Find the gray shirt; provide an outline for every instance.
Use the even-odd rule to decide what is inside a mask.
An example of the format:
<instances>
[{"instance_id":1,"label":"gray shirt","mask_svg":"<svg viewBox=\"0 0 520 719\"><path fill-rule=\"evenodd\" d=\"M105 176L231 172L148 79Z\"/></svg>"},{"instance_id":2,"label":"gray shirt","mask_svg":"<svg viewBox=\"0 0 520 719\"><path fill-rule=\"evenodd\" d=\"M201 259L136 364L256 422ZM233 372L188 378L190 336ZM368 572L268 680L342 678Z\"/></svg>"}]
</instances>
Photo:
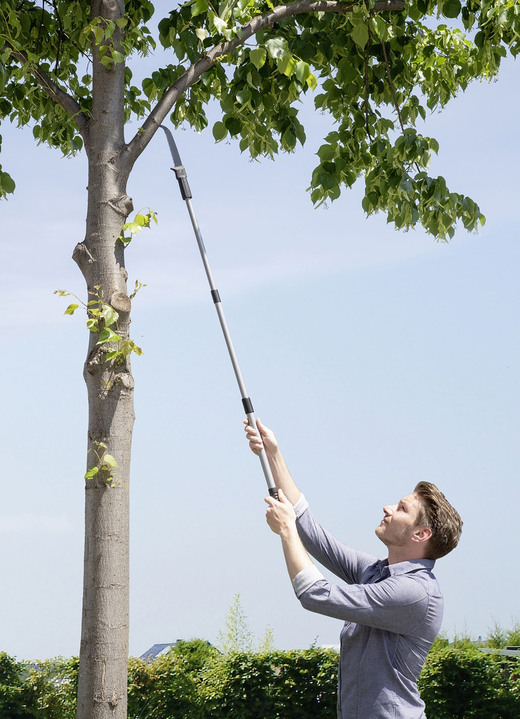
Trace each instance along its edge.
<instances>
[{"instance_id":1,"label":"gray shirt","mask_svg":"<svg viewBox=\"0 0 520 719\"><path fill-rule=\"evenodd\" d=\"M312 565L301 571L293 581L294 591L305 609L345 621L341 632L338 698L338 719L424 719L424 705L417 688L417 680L430 647L440 628L443 610L443 601L437 581L432 572L434 560L420 559L388 565L388 560L380 560L369 554L357 551L337 541L315 521L302 495L295 507L299 534L308 552L326 568L342 579L347 585L334 584L326 580L316 566Z\"/></svg>"}]
</instances>

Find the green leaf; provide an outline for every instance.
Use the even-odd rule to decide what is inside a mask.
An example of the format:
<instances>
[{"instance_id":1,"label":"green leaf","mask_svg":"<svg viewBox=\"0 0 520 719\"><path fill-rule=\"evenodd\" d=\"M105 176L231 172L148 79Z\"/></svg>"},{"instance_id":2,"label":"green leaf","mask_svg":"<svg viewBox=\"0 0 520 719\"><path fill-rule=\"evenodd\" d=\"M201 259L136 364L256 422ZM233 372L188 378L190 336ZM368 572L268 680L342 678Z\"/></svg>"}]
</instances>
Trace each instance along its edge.
<instances>
[{"instance_id":1,"label":"green leaf","mask_svg":"<svg viewBox=\"0 0 520 719\"><path fill-rule=\"evenodd\" d=\"M359 24L354 27L350 34L355 43L360 47L363 48L365 47L368 41L368 28L366 24Z\"/></svg>"},{"instance_id":2,"label":"green leaf","mask_svg":"<svg viewBox=\"0 0 520 719\"><path fill-rule=\"evenodd\" d=\"M329 162L334 159L336 153L336 149L332 146L328 144L322 145L319 149L317 153L322 163Z\"/></svg>"},{"instance_id":3,"label":"green leaf","mask_svg":"<svg viewBox=\"0 0 520 719\"><path fill-rule=\"evenodd\" d=\"M232 136L236 136L241 132L242 124L239 118L232 116L226 116L224 121L227 129Z\"/></svg>"},{"instance_id":4,"label":"green leaf","mask_svg":"<svg viewBox=\"0 0 520 719\"><path fill-rule=\"evenodd\" d=\"M2 195L14 192L16 186L14 181L8 173L0 171L0 195Z\"/></svg>"},{"instance_id":5,"label":"green leaf","mask_svg":"<svg viewBox=\"0 0 520 719\"><path fill-rule=\"evenodd\" d=\"M148 99L155 99L157 96L157 88L155 82L150 78L145 78L142 83L143 92L144 92Z\"/></svg>"},{"instance_id":6,"label":"green leaf","mask_svg":"<svg viewBox=\"0 0 520 719\"><path fill-rule=\"evenodd\" d=\"M196 16L205 12L210 8L206 0L195 0L191 8L191 13L192 17L196 17Z\"/></svg>"},{"instance_id":7,"label":"green leaf","mask_svg":"<svg viewBox=\"0 0 520 719\"><path fill-rule=\"evenodd\" d=\"M122 340L122 337L109 328L105 328L99 335L99 340L97 344L102 344L106 342L114 342Z\"/></svg>"},{"instance_id":8,"label":"green leaf","mask_svg":"<svg viewBox=\"0 0 520 719\"><path fill-rule=\"evenodd\" d=\"M280 72L281 72L288 77L291 77L294 73L296 68L297 62L291 53L287 52L287 53L277 60L277 66Z\"/></svg>"},{"instance_id":9,"label":"green leaf","mask_svg":"<svg viewBox=\"0 0 520 719\"><path fill-rule=\"evenodd\" d=\"M90 479L94 477L99 471L99 469L97 466L93 466L85 475L85 479Z\"/></svg>"},{"instance_id":10,"label":"green leaf","mask_svg":"<svg viewBox=\"0 0 520 719\"><path fill-rule=\"evenodd\" d=\"M64 314L69 315L73 315L74 311L80 306L77 304L70 304L66 309L64 313Z\"/></svg>"},{"instance_id":11,"label":"green leaf","mask_svg":"<svg viewBox=\"0 0 520 719\"><path fill-rule=\"evenodd\" d=\"M105 358L105 362L109 362L109 361L113 360L122 354L119 350L113 350L115 351L108 352L106 353Z\"/></svg>"},{"instance_id":12,"label":"green leaf","mask_svg":"<svg viewBox=\"0 0 520 719\"><path fill-rule=\"evenodd\" d=\"M216 15L213 19L213 21L214 25L217 31L218 32L222 34L226 29L228 26L227 22L221 18L217 16Z\"/></svg>"},{"instance_id":13,"label":"green leaf","mask_svg":"<svg viewBox=\"0 0 520 719\"><path fill-rule=\"evenodd\" d=\"M461 11L461 4L460 0L446 0L442 6L442 13L445 17L450 18L454 18L458 17Z\"/></svg>"},{"instance_id":14,"label":"green leaf","mask_svg":"<svg viewBox=\"0 0 520 719\"><path fill-rule=\"evenodd\" d=\"M311 71L310 67L308 63L303 61L304 60L299 60L296 65L295 72L297 79L302 83L307 80L307 78L311 75Z\"/></svg>"},{"instance_id":15,"label":"green leaf","mask_svg":"<svg viewBox=\"0 0 520 719\"><path fill-rule=\"evenodd\" d=\"M117 468L118 466L117 462L113 456L109 454L104 454L103 459L103 463L113 468Z\"/></svg>"},{"instance_id":16,"label":"green leaf","mask_svg":"<svg viewBox=\"0 0 520 719\"><path fill-rule=\"evenodd\" d=\"M267 53L266 49L262 47L258 47L250 51L249 56L250 60L257 69L260 69L265 63L267 57Z\"/></svg>"},{"instance_id":17,"label":"green leaf","mask_svg":"<svg viewBox=\"0 0 520 719\"><path fill-rule=\"evenodd\" d=\"M116 310L109 305L103 303L101 314L104 320L107 327L111 326L118 320L119 316Z\"/></svg>"},{"instance_id":18,"label":"green leaf","mask_svg":"<svg viewBox=\"0 0 520 719\"><path fill-rule=\"evenodd\" d=\"M140 213L138 213L133 221L138 225L145 227L149 225L149 217Z\"/></svg>"},{"instance_id":19,"label":"green leaf","mask_svg":"<svg viewBox=\"0 0 520 719\"><path fill-rule=\"evenodd\" d=\"M317 85L317 79L315 75L311 73L306 80L308 87L312 90L316 89Z\"/></svg>"},{"instance_id":20,"label":"green leaf","mask_svg":"<svg viewBox=\"0 0 520 719\"><path fill-rule=\"evenodd\" d=\"M376 36L382 40L385 40L388 32L388 26L384 19L380 15L376 14L372 19L372 22Z\"/></svg>"},{"instance_id":21,"label":"green leaf","mask_svg":"<svg viewBox=\"0 0 520 719\"><path fill-rule=\"evenodd\" d=\"M228 131L226 127L223 122L217 121L213 126L213 133L214 139L218 142L224 139L228 135Z\"/></svg>"},{"instance_id":22,"label":"green leaf","mask_svg":"<svg viewBox=\"0 0 520 719\"><path fill-rule=\"evenodd\" d=\"M287 39L279 37L275 37L268 40L265 44L265 46L269 55L272 59L281 59L288 51Z\"/></svg>"},{"instance_id":23,"label":"green leaf","mask_svg":"<svg viewBox=\"0 0 520 719\"><path fill-rule=\"evenodd\" d=\"M99 46L103 40L104 38L104 32L102 28L98 25L94 25L91 29L95 39L96 44Z\"/></svg>"}]
</instances>

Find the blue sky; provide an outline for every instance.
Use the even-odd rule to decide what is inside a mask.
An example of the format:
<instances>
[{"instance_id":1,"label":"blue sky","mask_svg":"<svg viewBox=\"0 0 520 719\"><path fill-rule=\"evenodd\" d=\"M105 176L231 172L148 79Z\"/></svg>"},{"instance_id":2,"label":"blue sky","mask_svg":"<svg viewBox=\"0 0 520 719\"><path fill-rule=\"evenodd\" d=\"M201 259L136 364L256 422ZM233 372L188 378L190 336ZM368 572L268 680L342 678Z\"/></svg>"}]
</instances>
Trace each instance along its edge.
<instances>
[{"instance_id":1,"label":"blue sky","mask_svg":"<svg viewBox=\"0 0 520 719\"><path fill-rule=\"evenodd\" d=\"M258 415L276 431L291 470L323 524L353 546L385 556L374 532L386 503L396 501L422 479L436 482L459 510L465 523L460 547L435 567L447 602L443 630L447 634L485 635L495 622L506 628L519 621L517 560L519 395L518 269L517 168L518 67L509 60L497 82L473 85L442 113L429 116L423 131L441 141L431 172L445 176L451 189L471 195L488 218L479 236L459 231L449 244L439 244L420 231L397 233L380 217L364 218L357 187L328 208L313 209L306 191L327 119L307 113L307 147L275 161L251 162L232 144L214 144L210 133L177 132L176 139L193 189L193 201L244 376ZM159 226L137 238L127 252L130 285L137 279L147 285L134 300L132 332L145 355L134 360L136 419L132 465L130 653L139 655L154 643L199 637L215 641L237 592L252 630L260 639L271 626L278 648L337 643L340 623L305 612L294 599L276 536L264 525L264 475L243 440L241 403L187 214L170 167L166 141L161 133L138 162L129 186L136 210L150 205L159 215ZM0 597L0 649L20 658L39 658L78 653L81 612L83 502L87 409L82 369L88 338L82 317L62 315L68 301L52 294L57 287L84 295L82 278L70 255L85 231L86 159L65 160L44 147L35 147L30 131L3 126L2 164L17 180L16 196L2 204L2 358L4 416L0 540L3 587Z\"/></svg>"}]
</instances>

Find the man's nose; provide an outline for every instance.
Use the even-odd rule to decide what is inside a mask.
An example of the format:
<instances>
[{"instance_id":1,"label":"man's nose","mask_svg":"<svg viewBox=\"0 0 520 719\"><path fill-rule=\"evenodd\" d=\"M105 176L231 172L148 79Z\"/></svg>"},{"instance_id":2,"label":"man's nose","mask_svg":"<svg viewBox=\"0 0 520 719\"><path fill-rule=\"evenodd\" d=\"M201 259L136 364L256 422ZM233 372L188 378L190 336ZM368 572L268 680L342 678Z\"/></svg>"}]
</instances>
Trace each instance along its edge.
<instances>
[{"instance_id":1,"label":"man's nose","mask_svg":"<svg viewBox=\"0 0 520 719\"><path fill-rule=\"evenodd\" d=\"M385 515L392 515L397 505L385 505L383 508Z\"/></svg>"}]
</instances>

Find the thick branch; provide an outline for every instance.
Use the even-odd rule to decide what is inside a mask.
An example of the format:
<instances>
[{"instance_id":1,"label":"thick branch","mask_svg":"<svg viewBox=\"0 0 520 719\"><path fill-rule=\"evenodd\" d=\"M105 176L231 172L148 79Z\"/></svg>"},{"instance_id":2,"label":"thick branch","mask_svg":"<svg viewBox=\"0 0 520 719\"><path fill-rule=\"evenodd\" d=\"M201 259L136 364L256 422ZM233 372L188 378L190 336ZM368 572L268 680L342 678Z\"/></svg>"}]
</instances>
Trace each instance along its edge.
<instances>
[{"instance_id":1,"label":"thick branch","mask_svg":"<svg viewBox=\"0 0 520 719\"><path fill-rule=\"evenodd\" d=\"M14 49L9 45L5 45L3 49L9 47L11 51L11 56L27 68L44 91L71 116L75 123L87 146L88 134L88 118L82 111L80 106L75 99L59 87L41 67L29 60L25 53Z\"/></svg>"},{"instance_id":2,"label":"thick branch","mask_svg":"<svg viewBox=\"0 0 520 719\"><path fill-rule=\"evenodd\" d=\"M130 168L148 144L161 124L180 96L217 62L224 56L229 54L242 45L250 38L265 28L271 27L282 19L296 16L301 14L322 12L340 14L351 13L356 3L336 2L332 0L296 0L296 2L276 7L267 14L254 17L250 22L243 26L241 34L229 41L222 42L211 49L176 80L160 99L140 128L137 134L128 145L124 161ZM404 7L404 0L383 0L375 3L372 12L395 11L402 11Z\"/></svg>"}]
</instances>

